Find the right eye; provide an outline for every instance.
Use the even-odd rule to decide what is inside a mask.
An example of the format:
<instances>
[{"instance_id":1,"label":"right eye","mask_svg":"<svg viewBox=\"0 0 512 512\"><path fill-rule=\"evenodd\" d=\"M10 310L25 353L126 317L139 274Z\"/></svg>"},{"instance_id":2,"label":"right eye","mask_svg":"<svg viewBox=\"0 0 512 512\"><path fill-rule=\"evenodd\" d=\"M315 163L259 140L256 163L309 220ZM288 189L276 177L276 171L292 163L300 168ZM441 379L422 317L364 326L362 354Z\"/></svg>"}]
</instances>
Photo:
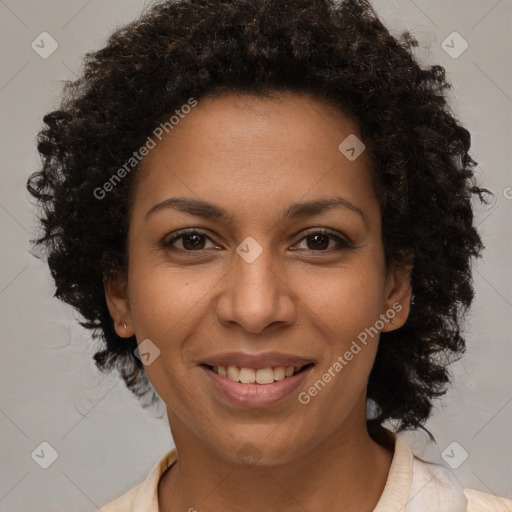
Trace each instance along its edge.
<instances>
[{"instance_id":1,"label":"right eye","mask_svg":"<svg viewBox=\"0 0 512 512\"><path fill-rule=\"evenodd\" d=\"M163 247L168 250L186 252L196 252L206 250L204 247L204 239L211 240L206 234L195 229L189 229L191 230L182 231L170 239L164 239L162 242ZM177 248L173 246L177 241L181 242L183 248Z\"/></svg>"}]
</instances>

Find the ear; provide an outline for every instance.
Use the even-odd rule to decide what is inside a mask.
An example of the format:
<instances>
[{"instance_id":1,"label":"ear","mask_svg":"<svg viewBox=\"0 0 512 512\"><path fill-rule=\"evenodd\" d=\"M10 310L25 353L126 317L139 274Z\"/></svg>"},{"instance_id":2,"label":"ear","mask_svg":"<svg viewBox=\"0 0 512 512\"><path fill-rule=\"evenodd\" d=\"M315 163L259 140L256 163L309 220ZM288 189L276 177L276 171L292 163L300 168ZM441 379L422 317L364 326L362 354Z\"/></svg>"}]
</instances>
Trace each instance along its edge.
<instances>
[{"instance_id":1,"label":"ear","mask_svg":"<svg viewBox=\"0 0 512 512\"><path fill-rule=\"evenodd\" d=\"M391 264L388 273L386 280L385 293L385 309L381 312L389 319L382 330L382 332L392 331L403 326L406 322L410 312L410 306L412 295L412 289L410 279L412 269L412 265L405 265Z\"/></svg>"},{"instance_id":2,"label":"ear","mask_svg":"<svg viewBox=\"0 0 512 512\"><path fill-rule=\"evenodd\" d=\"M127 338L133 336L134 332L129 304L127 289L127 282L125 277L118 274L109 273L103 280L105 294L108 310L113 321L116 332L120 337Z\"/></svg>"}]
</instances>

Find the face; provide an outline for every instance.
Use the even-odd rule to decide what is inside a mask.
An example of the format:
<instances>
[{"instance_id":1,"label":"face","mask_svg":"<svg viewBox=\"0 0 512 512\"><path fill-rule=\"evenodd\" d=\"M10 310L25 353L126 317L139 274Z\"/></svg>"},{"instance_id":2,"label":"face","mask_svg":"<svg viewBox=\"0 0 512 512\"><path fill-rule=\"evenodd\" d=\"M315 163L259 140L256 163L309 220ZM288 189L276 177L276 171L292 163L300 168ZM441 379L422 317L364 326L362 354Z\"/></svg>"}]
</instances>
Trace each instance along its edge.
<instances>
[{"instance_id":1,"label":"face","mask_svg":"<svg viewBox=\"0 0 512 512\"><path fill-rule=\"evenodd\" d=\"M331 106L314 98L289 94L273 100L246 95L229 94L200 100L143 160L133 200L129 232L129 265L125 283L106 283L107 302L120 336L135 334L140 346L144 340L148 363L144 369L157 392L166 404L174 440L189 438L235 462L243 446L250 442L267 463L283 463L313 449L328 438L365 428L367 380L376 354L379 333L399 328L407 319L410 290L408 275L403 268L385 267L381 230L381 214L365 152L355 159L350 149L344 153L338 146L350 135L361 138L358 126ZM118 326L127 323L127 331Z\"/></svg>"}]
</instances>

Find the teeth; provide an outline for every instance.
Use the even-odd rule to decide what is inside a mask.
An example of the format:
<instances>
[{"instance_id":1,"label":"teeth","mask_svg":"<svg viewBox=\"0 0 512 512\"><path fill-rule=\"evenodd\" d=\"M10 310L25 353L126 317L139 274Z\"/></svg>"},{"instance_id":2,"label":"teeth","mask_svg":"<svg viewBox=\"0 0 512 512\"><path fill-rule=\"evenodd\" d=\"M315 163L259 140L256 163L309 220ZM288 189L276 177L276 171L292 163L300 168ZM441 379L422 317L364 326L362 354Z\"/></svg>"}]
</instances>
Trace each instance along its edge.
<instances>
[{"instance_id":1,"label":"teeth","mask_svg":"<svg viewBox=\"0 0 512 512\"><path fill-rule=\"evenodd\" d=\"M284 379L285 377L286 372L286 368L284 367L276 367L278 368L274 368L274 377L276 381Z\"/></svg>"},{"instance_id":2,"label":"teeth","mask_svg":"<svg viewBox=\"0 0 512 512\"><path fill-rule=\"evenodd\" d=\"M234 381L238 381L239 379L240 370L238 367L232 366L228 366L227 369L227 377L232 380Z\"/></svg>"},{"instance_id":3,"label":"teeth","mask_svg":"<svg viewBox=\"0 0 512 512\"><path fill-rule=\"evenodd\" d=\"M276 381L282 380L287 377L293 376L300 368L292 366L286 367L282 366L273 368L269 367L263 368L256 370L249 368L241 368L234 366L222 366L221 365L213 367L213 370L220 375L234 381L248 384L252 383L265 384L270 384Z\"/></svg>"},{"instance_id":4,"label":"teeth","mask_svg":"<svg viewBox=\"0 0 512 512\"><path fill-rule=\"evenodd\" d=\"M256 373L254 369L245 368L241 368L240 371L238 380L243 383L254 383L256 380Z\"/></svg>"},{"instance_id":5,"label":"teeth","mask_svg":"<svg viewBox=\"0 0 512 512\"><path fill-rule=\"evenodd\" d=\"M269 366L269 368L258 369L255 375L255 379L258 384L269 384L274 382L275 375L273 370Z\"/></svg>"}]
</instances>

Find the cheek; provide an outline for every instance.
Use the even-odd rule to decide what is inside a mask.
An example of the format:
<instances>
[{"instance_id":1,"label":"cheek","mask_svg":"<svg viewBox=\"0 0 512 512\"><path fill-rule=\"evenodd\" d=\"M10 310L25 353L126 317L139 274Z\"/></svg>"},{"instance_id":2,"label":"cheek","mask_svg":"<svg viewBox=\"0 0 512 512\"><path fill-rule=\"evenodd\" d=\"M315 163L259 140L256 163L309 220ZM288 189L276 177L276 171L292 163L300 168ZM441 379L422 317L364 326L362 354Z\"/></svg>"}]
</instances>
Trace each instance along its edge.
<instances>
[{"instance_id":1,"label":"cheek","mask_svg":"<svg viewBox=\"0 0 512 512\"><path fill-rule=\"evenodd\" d=\"M367 379L371 370L378 346L379 334L376 324L382 311L384 279L379 264L369 261L364 265L339 268L314 280L317 286L309 288L303 285L301 298L306 306L302 314L308 315L314 331L325 339L318 375L321 381L317 386L321 391L312 388L311 392L321 394L322 398L316 401L314 407L324 407L328 404L340 414L352 405L366 389Z\"/></svg>"},{"instance_id":2,"label":"cheek","mask_svg":"<svg viewBox=\"0 0 512 512\"><path fill-rule=\"evenodd\" d=\"M314 314L308 313L313 330L313 335L320 335L325 341L321 346L320 359L317 373L308 386L301 390L300 403L304 405L305 421L315 425L316 418L323 418L322 427L314 426L323 435L333 429L357 406L365 407L365 397L368 378L372 368L378 345L379 333L374 329L382 308L382 283L377 271L369 270L365 273L339 272L330 279L325 281L323 290L309 293L306 311L311 310Z\"/></svg>"},{"instance_id":3,"label":"cheek","mask_svg":"<svg viewBox=\"0 0 512 512\"><path fill-rule=\"evenodd\" d=\"M382 306L384 281L377 265L368 265L361 268L350 267L333 269L322 274L318 273L306 281L302 278L297 280L293 290L297 290L297 295L306 306L310 313L329 328L327 336L336 341L342 347L349 338L356 336L366 328L374 325L380 314Z\"/></svg>"},{"instance_id":4,"label":"cheek","mask_svg":"<svg viewBox=\"0 0 512 512\"><path fill-rule=\"evenodd\" d=\"M130 306L134 324L138 336L155 337L155 343L162 343L169 337L175 336L180 325L185 317L201 306L201 301L204 297L206 292L214 286L215 280L210 278L204 273L199 277L197 272L193 273L184 269L165 264L151 265L149 258L142 258L133 257L129 275L130 291Z\"/></svg>"}]
</instances>

